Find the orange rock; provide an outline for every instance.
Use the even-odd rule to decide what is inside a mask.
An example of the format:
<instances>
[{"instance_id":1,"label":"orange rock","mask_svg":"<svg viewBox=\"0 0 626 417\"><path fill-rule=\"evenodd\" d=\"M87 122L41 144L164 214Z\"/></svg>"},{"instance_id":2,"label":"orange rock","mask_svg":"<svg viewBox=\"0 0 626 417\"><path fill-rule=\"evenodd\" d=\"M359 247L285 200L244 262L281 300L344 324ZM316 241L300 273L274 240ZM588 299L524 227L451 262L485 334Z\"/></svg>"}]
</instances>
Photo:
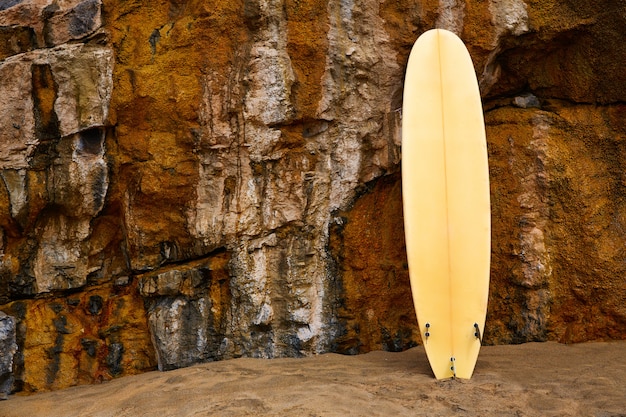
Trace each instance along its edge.
<instances>
[{"instance_id":1,"label":"orange rock","mask_svg":"<svg viewBox=\"0 0 626 417\"><path fill-rule=\"evenodd\" d=\"M93 287L84 292L58 297L51 297L44 299L17 301L0 307L18 319L17 336L19 347L16 363L15 384L18 389L30 392L64 388L79 384L99 382L123 375L131 375L155 368L156 362L147 326L146 315L141 298L132 285L122 287L109 285L100 287Z\"/></svg>"},{"instance_id":2,"label":"orange rock","mask_svg":"<svg viewBox=\"0 0 626 417\"><path fill-rule=\"evenodd\" d=\"M336 343L338 352L355 354L376 350L401 351L421 342L414 311L407 266L402 213L401 184L399 173L376 181L349 211L338 213L331 237L331 247L338 269L340 288L340 303L337 313L345 328Z\"/></svg>"}]
</instances>

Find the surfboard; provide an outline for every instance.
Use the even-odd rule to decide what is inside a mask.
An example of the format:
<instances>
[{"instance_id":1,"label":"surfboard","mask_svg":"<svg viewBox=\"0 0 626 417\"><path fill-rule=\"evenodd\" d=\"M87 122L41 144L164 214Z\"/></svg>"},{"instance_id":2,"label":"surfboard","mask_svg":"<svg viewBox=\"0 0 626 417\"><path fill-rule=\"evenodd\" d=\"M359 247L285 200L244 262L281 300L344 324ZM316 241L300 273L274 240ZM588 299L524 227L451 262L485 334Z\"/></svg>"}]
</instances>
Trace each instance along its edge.
<instances>
[{"instance_id":1,"label":"surfboard","mask_svg":"<svg viewBox=\"0 0 626 417\"><path fill-rule=\"evenodd\" d=\"M480 349L488 299L491 231L488 163L485 130L479 89L471 58L464 44L453 32L434 28L420 36L411 50L405 77L402 117L402 185L405 234L411 289L422 340L433 372L437 379L460 378L468 379L472 376Z\"/></svg>"}]
</instances>

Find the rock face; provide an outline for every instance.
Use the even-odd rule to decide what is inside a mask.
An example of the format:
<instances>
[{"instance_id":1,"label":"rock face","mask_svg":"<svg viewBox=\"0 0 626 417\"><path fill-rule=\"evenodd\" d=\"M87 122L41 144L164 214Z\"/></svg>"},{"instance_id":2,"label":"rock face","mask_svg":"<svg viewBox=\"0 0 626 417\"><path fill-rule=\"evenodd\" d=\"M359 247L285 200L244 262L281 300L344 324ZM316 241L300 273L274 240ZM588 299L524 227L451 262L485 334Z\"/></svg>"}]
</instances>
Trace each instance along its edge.
<instances>
[{"instance_id":1,"label":"rock face","mask_svg":"<svg viewBox=\"0 0 626 417\"><path fill-rule=\"evenodd\" d=\"M16 326L15 319L0 311L0 400L5 400L12 389L14 379L13 376L13 359L17 350L16 337Z\"/></svg>"},{"instance_id":2,"label":"rock face","mask_svg":"<svg viewBox=\"0 0 626 417\"><path fill-rule=\"evenodd\" d=\"M484 100L491 173L493 224L492 284L485 341L492 344L556 339L565 342L626 337L625 245L626 241L626 117L626 77L618 64L626 59L624 12L614 1L347 1L165 1L144 8L140 3L109 0L16 0L0 4L0 308L15 317L18 350L13 361L13 390L38 391L92 382L151 369L173 369L198 362L244 356L262 357L299 356L328 351L355 353L377 349L400 350L420 343L409 288L402 226L400 168L401 107L404 70L413 41L428 28L441 27L456 31L467 44L474 60Z\"/></svg>"}]
</instances>

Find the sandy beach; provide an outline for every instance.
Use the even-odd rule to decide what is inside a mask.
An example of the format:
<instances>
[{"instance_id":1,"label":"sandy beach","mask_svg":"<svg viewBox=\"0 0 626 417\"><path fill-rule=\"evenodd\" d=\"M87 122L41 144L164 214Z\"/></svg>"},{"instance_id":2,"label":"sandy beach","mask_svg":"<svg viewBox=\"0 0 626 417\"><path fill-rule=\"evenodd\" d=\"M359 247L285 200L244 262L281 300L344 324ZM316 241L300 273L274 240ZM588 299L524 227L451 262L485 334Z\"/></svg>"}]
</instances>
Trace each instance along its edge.
<instances>
[{"instance_id":1,"label":"sandy beach","mask_svg":"<svg viewBox=\"0 0 626 417\"><path fill-rule=\"evenodd\" d=\"M204 364L168 372L151 372L136 376L121 378L98 385L74 387L69 389L27 396L15 395L0 403L0 417L64 416L117 416L454 416L626 416L626 342L605 342L565 345L550 342L508 346L483 346L473 378L469 380L436 381L432 375L422 347L418 347L402 353L376 352L355 356L327 354L301 359L238 359Z\"/></svg>"}]
</instances>

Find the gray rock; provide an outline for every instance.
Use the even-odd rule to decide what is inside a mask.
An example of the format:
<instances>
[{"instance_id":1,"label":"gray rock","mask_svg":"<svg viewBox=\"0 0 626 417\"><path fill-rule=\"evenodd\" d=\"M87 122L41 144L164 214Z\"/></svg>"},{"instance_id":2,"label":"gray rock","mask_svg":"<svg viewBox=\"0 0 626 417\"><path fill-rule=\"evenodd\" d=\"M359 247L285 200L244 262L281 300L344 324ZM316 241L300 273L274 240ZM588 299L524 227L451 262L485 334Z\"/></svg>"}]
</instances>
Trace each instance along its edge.
<instances>
[{"instance_id":1,"label":"gray rock","mask_svg":"<svg viewBox=\"0 0 626 417\"><path fill-rule=\"evenodd\" d=\"M144 296L173 296L184 295L192 296L204 293L203 289L199 287L208 280L209 268L201 267L184 270L175 269L153 274L147 274L139 279L140 293Z\"/></svg>"},{"instance_id":2,"label":"gray rock","mask_svg":"<svg viewBox=\"0 0 626 417\"><path fill-rule=\"evenodd\" d=\"M72 8L66 9L62 9L51 17L46 23L44 33L46 44L52 46L61 44L70 41L84 38L95 32L102 25L101 16L101 7L102 5L100 0L86 0L79 3Z\"/></svg>"},{"instance_id":3,"label":"gray rock","mask_svg":"<svg viewBox=\"0 0 626 417\"><path fill-rule=\"evenodd\" d=\"M515 97L513 101L514 105L521 108L541 108L540 100L536 96L531 93L528 93L523 95Z\"/></svg>"},{"instance_id":4,"label":"gray rock","mask_svg":"<svg viewBox=\"0 0 626 417\"><path fill-rule=\"evenodd\" d=\"M109 371L112 375L116 376L121 374L123 370L122 365L122 360L124 351L124 347L122 343L113 343L108 346L108 354L106 358L106 362L108 367L109 367Z\"/></svg>"},{"instance_id":5,"label":"gray rock","mask_svg":"<svg viewBox=\"0 0 626 417\"><path fill-rule=\"evenodd\" d=\"M14 318L0 311L0 400L6 400L12 389L14 379L13 374L13 356L17 351L18 347L16 343L16 322Z\"/></svg>"},{"instance_id":6,"label":"gray rock","mask_svg":"<svg viewBox=\"0 0 626 417\"><path fill-rule=\"evenodd\" d=\"M13 1L0 3L0 27L10 28L8 38L14 42L19 41L25 45L18 45L14 43L13 47L5 50L8 56L23 51L24 47L30 47L31 49L57 46L69 42L87 38L97 32L102 26L101 10L102 6L101 0L69 0L61 2L50 0L26 1ZM4 49L0 45L0 51ZM27 37L23 37L26 32Z\"/></svg>"},{"instance_id":7,"label":"gray rock","mask_svg":"<svg viewBox=\"0 0 626 417\"><path fill-rule=\"evenodd\" d=\"M216 332L210 332L212 320L211 302L209 298L200 298L196 300L191 300L183 295L178 297L162 297L155 301L149 311L149 324L158 362L158 370L165 371L187 366L216 358L218 345L210 336Z\"/></svg>"},{"instance_id":8,"label":"gray rock","mask_svg":"<svg viewBox=\"0 0 626 417\"><path fill-rule=\"evenodd\" d=\"M23 2L23 0L6 0L1 3L0 4L0 11L5 10L19 4Z\"/></svg>"}]
</instances>

